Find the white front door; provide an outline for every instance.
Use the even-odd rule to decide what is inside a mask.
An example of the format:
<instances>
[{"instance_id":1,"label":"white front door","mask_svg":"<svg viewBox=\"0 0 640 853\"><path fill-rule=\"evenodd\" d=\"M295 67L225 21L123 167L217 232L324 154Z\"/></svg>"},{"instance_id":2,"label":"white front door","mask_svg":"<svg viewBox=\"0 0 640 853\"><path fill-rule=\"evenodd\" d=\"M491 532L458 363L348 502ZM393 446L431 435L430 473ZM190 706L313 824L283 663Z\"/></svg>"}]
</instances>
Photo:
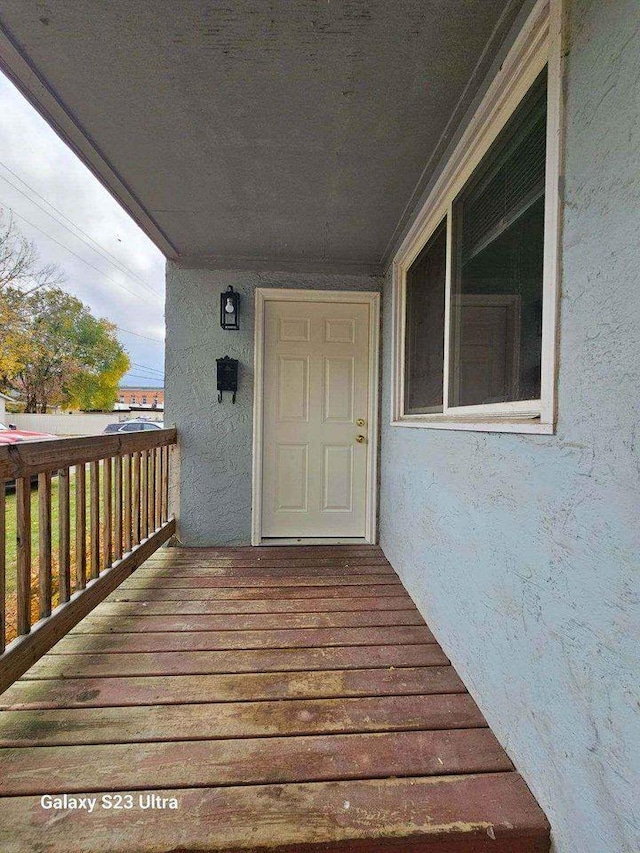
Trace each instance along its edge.
<instances>
[{"instance_id":1,"label":"white front door","mask_svg":"<svg viewBox=\"0 0 640 853\"><path fill-rule=\"evenodd\" d=\"M366 303L268 300L264 304L262 486L261 536L284 538L364 537L366 525L368 458L370 395L370 305Z\"/></svg>"}]
</instances>

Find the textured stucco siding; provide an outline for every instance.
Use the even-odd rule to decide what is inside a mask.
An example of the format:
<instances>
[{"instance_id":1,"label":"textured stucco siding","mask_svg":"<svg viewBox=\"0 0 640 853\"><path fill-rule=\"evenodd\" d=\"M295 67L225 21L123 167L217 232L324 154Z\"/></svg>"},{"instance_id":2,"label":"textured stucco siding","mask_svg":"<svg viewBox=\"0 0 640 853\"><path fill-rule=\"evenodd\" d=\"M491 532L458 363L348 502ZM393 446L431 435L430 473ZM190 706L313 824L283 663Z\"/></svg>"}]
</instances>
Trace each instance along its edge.
<instances>
[{"instance_id":1,"label":"textured stucco siding","mask_svg":"<svg viewBox=\"0 0 640 853\"><path fill-rule=\"evenodd\" d=\"M256 287L376 291L381 290L381 278L371 276L309 274L190 269L169 261L167 270L166 339L166 422L178 427L180 458L180 494L178 508L178 537L186 545L249 544L251 536L254 324L254 295ZM225 394L221 405L217 401L216 378L216 359L226 355L239 359L239 388L235 406L231 402L231 394ZM220 293L230 285L241 294L240 331L222 331L219 322Z\"/></svg>"},{"instance_id":2,"label":"textured stucco siding","mask_svg":"<svg viewBox=\"0 0 640 853\"><path fill-rule=\"evenodd\" d=\"M381 505L381 544L552 822L557 853L631 853L640 849L638 814L640 727L638 713L638 597L640 574L640 460L639 456L640 344L640 4L635 0L573 0L570 11L570 50L567 61L566 206L564 218L558 433L550 437L417 430L389 426L391 287L386 280L384 302Z\"/></svg>"}]
</instances>

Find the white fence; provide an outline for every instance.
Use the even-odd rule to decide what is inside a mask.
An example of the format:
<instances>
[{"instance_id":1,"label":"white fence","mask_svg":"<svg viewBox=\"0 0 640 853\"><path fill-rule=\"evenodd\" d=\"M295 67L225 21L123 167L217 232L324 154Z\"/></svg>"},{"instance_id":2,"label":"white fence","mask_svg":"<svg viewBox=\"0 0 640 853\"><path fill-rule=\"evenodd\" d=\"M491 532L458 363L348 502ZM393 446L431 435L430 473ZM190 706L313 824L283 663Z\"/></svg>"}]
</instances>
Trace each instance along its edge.
<instances>
[{"instance_id":1,"label":"white fence","mask_svg":"<svg viewBox=\"0 0 640 853\"><path fill-rule=\"evenodd\" d=\"M6 414L4 421L5 425L14 424L20 429L49 433L58 436L74 436L97 435L102 434L108 424L126 420L132 417L131 413L114 412L105 414L86 414L82 413L66 414ZM156 421L162 421L162 412L155 415L149 414L148 419Z\"/></svg>"}]
</instances>

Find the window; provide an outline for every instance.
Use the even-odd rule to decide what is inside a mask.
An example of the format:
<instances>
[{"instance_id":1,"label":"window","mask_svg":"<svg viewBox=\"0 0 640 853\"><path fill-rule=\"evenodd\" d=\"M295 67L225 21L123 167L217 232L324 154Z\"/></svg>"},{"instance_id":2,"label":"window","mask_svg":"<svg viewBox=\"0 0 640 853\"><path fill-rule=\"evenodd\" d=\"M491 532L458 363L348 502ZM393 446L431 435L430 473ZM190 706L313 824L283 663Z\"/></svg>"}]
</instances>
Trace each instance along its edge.
<instances>
[{"instance_id":1,"label":"window","mask_svg":"<svg viewBox=\"0 0 640 853\"><path fill-rule=\"evenodd\" d=\"M406 412L413 413L442 412L443 402L443 373L444 351L446 239L446 220L438 228L407 272L406 283L405 390Z\"/></svg>"},{"instance_id":2,"label":"window","mask_svg":"<svg viewBox=\"0 0 640 853\"><path fill-rule=\"evenodd\" d=\"M527 26L538 51L529 53L526 66L520 62L521 53L504 61L504 75L493 84L458 144L394 261L394 345L392 421L395 425L494 431L552 432L557 289L560 74L559 44L538 36L546 30L548 12L538 7Z\"/></svg>"},{"instance_id":3,"label":"window","mask_svg":"<svg viewBox=\"0 0 640 853\"><path fill-rule=\"evenodd\" d=\"M131 395L130 402L132 404L136 404L136 397L135 395Z\"/></svg>"},{"instance_id":4,"label":"window","mask_svg":"<svg viewBox=\"0 0 640 853\"><path fill-rule=\"evenodd\" d=\"M546 77L543 73L502 132L453 205L453 260L451 306L449 404L453 407L540 400L541 363L546 135Z\"/></svg>"},{"instance_id":5,"label":"window","mask_svg":"<svg viewBox=\"0 0 640 853\"><path fill-rule=\"evenodd\" d=\"M142 398L142 405L146 405L147 403L147 398L148 397L144 396Z\"/></svg>"}]
</instances>

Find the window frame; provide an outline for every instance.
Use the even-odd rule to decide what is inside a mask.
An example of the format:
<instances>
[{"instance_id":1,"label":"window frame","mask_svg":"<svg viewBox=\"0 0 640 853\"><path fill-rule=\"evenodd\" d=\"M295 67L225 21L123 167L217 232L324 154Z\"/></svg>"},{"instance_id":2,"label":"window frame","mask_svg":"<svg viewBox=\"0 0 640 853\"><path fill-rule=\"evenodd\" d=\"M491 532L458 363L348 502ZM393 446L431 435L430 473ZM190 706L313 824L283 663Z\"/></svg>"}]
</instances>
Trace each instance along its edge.
<instances>
[{"instance_id":1,"label":"window frame","mask_svg":"<svg viewBox=\"0 0 640 853\"><path fill-rule=\"evenodd\" d=\"M556 375L560 238L561 234L562 88L563 65L562 54L563 20L562 0L539 0L530 15L430 192L393 261L393 318L391 420L392 426L527 433L554 433L556 420ZM453 222L455 200L471 178L491 146L517 109L546 65L547 69L547 107L542 341L541 400L449 407L452 280ZM445 219L447 244L445 296L445 339L442 413L405 414L405 369L406 274L411 265Z\"/></svg>"}]
</instances>

